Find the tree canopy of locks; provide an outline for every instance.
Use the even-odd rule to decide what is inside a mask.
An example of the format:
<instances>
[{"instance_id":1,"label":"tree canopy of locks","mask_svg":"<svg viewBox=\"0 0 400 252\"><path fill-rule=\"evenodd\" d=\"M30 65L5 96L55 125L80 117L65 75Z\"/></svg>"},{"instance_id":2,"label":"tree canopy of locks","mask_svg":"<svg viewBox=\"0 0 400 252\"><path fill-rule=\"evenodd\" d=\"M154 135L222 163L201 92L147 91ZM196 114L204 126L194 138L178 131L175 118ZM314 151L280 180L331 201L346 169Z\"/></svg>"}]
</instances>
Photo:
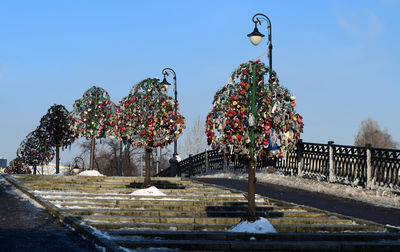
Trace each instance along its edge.
<instances>
[{"instance_id":1,"label":"tree canopy of locks","mask_svg":"<svg viewBox=\"0 0 400 252\"><path fill-rule=\"evenodd\" d=\"M17 157L20 157L23 161L25 163L32 166L44 165L49 163L54 157L55 153L54 149L41 139L38 129L28 134L26 138L21 142L20 146L17 151Z\"/></svg>"},{"instance_id":2,"label":"tree canopy of locks","mask_svg":"<svg viewBox=\"0 0 400 252\"><path fill-rule=\"evenodd\" d=\"M47 114L42 117L40 121L40 125L38 129L41 139L49 145L52 146L58 146L64 148L69 147L73 143L76 138L76 135L71 128L72 123L70 114L68 110L62 105L52 105L48 110Z\"/></svg>"},{"instance_id":3,"label":"tree canopy of locks","mask_svg":"<svg viewBox=\"0 0 400 252\"><path fill-rule=\"evenodd\" d=\"M73 105L73 114L71 112L72 130L76 135L85 137L86 139L95 138L103 138L110 134L112 129L111 117L115 110L115 104L110 99L108 92L101 87L93 86L84 93L81 99L76 100Z\"/></svg>"},{"instance_id":4,"label":"tree canopy of locks","mask_svg":"<svg viewBox=\"0 0 400 252\"><path fill-rule=\"evenodd\" d=\"M250 61L241 65L231 75L226 85L216 92L213 102L213 107L207 116L205 126L208 144L215 148L231 154L249 155L249 149L251 140L249 130L251 126L255 126L255 156L268 157L283 155L289 150L293 149L303 129L304 123L301 115L295 111L296 102L295 98L288 89L280 85L276 72L271 70L258 60L254 62ZM250 110L251 106L251 102L253 75L253 66L255 66L256 92L255 91L256 107L256 116L254 117Z\"/></svg>"},{"instance_id":5,"label":"tree canopy of locks","mask_svg":"<svg viewBox=\"0 0 400 252\"><path fill-rule=\"evenodd\" d=\"M24 161L21 157L16 157L15 159L11 160L9 164L5 170L5 173L14 174L31 174L31 171L29 167Z\"/></svg>"},{"instance_id":6,"label":"tree canopy of locks","mask_svg":"<svg viewBox=\"0 0 400 252\"><path fill-rule=\"evenodd\" d=\"M122 98L118 105L113 121L114 127L114 134L119 137L121 141L141 147L146 148L161 147L171 143L177 139L185 127L185 118L179 112L179 104L175 104L174 99L167 94L165 87L161 85L158 79L148 78L139 82L133 87L128 96ZM175 106L177 106L176 110L175 114Z\"/></svg>"}]
</instances>

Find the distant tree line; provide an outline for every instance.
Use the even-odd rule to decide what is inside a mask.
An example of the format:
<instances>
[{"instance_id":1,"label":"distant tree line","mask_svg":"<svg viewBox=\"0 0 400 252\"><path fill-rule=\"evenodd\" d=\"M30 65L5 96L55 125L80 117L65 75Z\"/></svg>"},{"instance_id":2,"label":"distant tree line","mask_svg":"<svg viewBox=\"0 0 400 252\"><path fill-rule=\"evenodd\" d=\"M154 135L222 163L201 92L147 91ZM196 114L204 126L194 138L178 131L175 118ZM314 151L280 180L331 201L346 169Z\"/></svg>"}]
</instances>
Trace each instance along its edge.
<instances>
[{"instance_id":1,"label":"distant tree line","mask_svg":"<svg viewBox=\"0 0 400 252\"><path fill-rule=\"evenodd\" d=\"M370 144L376 148L397 148L399 143L395 142L390 134L389 134L387 129L382 130L379 125L377 121L373 120L372 118L368 118L368 119L361 122L361 125L355 137L354 142L354 146L365 146L366 144Z\"/></svg>"}]
</instances>

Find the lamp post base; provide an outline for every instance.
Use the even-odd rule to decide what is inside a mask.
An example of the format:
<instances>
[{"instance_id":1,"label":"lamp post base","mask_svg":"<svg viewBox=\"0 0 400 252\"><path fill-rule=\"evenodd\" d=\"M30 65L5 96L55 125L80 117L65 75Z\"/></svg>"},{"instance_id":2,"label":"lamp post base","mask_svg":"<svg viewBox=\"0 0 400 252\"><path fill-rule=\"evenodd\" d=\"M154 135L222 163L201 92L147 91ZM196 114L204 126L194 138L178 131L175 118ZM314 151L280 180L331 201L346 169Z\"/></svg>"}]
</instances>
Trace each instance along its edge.
<instances>
[{"instance_id":1,"label":"lamp post base","mask_svg":"<svg viewBox=\"0 0 400 252\"><path fill-rule=\"evenodd\" d=\"M173 154L172 158L169 160L170 166L170 176L172 177L176 177L178 172L178 167L179 169L178 165L181 160L180 156L177 154Z\"/></svg>"}]
</instances>

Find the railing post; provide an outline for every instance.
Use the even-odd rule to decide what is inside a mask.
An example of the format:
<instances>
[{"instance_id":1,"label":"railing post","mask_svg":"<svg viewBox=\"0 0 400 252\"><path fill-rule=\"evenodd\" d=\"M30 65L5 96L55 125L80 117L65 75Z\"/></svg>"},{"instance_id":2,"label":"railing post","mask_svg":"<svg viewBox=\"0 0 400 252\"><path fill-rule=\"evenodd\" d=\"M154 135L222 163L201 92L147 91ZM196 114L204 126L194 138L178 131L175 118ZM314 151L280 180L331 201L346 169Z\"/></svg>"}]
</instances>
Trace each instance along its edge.
<instances>
[{"instance_id":1,"label":"railing post","mask_svg":"<svg viewBox=\"0 0 400 252\"><path fill-rule=\"evenodd\" d=\"M329 164L329 176L328 181L331 182L335 182L336 180L335 172L334 159L334 151L333 147L334 141L330 141L328 142L328 146Z\"/></svg>"},{"instance_id":2,"label":"railing post","mask_svg":"<svg viewBox=\"0 0 400 252\"><path fill-rule=\"evenodd\" d=\"M206 148L205 153L205 173L207 173L209 169L209 163L208 152Z\"/></svg>"},{"instance_id":3,"label":"railing post","mask_svg":"<svg viewBox=\"0 0 400 252\"><path fill-rule=\"evenodd\" d=\"M303 177L303 168L304 162L303 158L304 150L304 145L302 139L299 139L297 145L297 153L298 171L298 177Z\"/></svg>"},{"instance_id":4,"label":"railing post","mask_svg":"<svg viewBox=\"0 0 400 252\"><path fill-rule=\"evenodd\" d=\"M193 167L192 154L189 154L189 178L192 177L193 171Z\"/></svg>"},{"instance_id":5,"label":"railing post","mask_svg":"<svg viewBox=\"0 0 400 252\"><path fill-rule=\"evenodd\" d=\"M371 188L372 186L372 163L371 146L373 145L369 144L367 144L365 145L366 151L366 159L367 175L367 179L366 186L367 188Z\"/></svg>"}]
</instances>

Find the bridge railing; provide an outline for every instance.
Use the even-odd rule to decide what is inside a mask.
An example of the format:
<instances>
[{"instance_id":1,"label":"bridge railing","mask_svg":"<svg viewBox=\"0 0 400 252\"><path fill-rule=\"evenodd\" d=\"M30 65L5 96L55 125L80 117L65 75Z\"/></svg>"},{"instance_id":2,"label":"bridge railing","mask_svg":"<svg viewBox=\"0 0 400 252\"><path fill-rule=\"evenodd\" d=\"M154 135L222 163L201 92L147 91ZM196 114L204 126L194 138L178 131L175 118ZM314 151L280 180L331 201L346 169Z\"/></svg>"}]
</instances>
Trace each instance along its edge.
<instances>
[{"instance_id":1,"label":"bridge railing","mask_svg":"<svg viewBox=\"0 0 400 252\"><path fill-rule=\"evenodd\" d=\"M398 191L400 187L400 150L390 149L373 148L369 145L362 147L357 146L335 145L333 141L328 142L328 144L310 143L299 141L296 149L275 160L257 160L257 169L262 169L269 166L273 166L277 170L286 175L314 178L331 182L357 185L369 188L380 186L388 187ZM247 170L247 159L242 157L227 155L216 150L209 150L202 153L192 155L178 163L176 175L189 177L210 171L221 170ZM156 175L158 176L172 176L171 171L167 169Z\"/></svg>"}]
</instances>

